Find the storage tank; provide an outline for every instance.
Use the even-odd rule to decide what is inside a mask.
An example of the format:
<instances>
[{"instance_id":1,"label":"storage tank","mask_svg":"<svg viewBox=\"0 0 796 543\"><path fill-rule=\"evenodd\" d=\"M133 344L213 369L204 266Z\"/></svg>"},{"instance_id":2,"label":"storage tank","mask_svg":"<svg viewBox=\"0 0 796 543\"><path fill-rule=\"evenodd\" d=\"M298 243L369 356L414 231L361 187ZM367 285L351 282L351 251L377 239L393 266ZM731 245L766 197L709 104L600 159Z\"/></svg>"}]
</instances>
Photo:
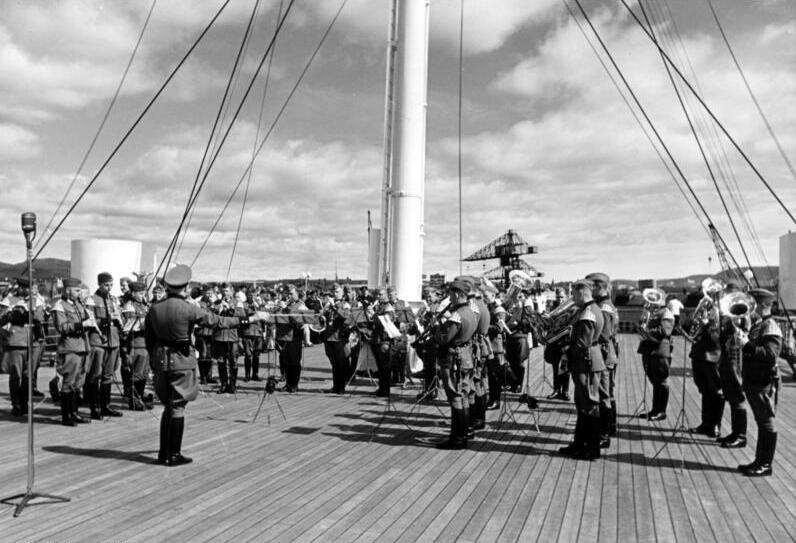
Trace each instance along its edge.
<instances>
[{"instance_id":1,"label":"storage tank","mask_svg":"<svg viewBox=\"0 0 796 543\"><path fill-rule=\"evenodd\" d=\"M102 272L108 272L114 277L114 283L112 293L116 295L120 295L119 279L125 276L135 278L133 273L141 270L142 241L111 239L89 239L85 240L71 240L71 272L72 276L81 280L93 292L97 287L97 275Z\"/></svg>"},{"instance_id":2,"label":"storage tank","mask_svg":"<svg viewBox=\"0 0 796 543\"><path fill-rule=\"evenodd\" d=\"M779 276L778 284L779 288L779 294L787 310L796 310L796 233L789 233L780 237Z\"/></svg>"}]
</instances>

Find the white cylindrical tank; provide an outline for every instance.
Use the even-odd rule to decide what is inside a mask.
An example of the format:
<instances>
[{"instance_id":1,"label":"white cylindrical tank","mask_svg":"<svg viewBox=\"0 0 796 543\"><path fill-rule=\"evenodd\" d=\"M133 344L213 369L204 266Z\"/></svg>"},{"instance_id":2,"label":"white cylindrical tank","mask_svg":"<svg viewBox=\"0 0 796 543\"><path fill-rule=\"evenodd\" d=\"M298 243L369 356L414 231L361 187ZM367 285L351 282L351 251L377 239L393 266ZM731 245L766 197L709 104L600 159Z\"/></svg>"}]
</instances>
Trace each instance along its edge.
<instances>
[{"instance_id":1,"label":"white cylindrical tank","mask_svg":"<svg viewBox=\"0 0 796 543\"><path fill-rule=\"evenodd\" d=\"M796 310L796 233L789 233L780 237L779 266L779 278L778 282L779 294L787 310Z\"/></svg>"},{"instance_id":2,"label":"white cylindrical tank","mask_svg":"<svg viewBox=\"0 0 796 543\"><path fill-rule=\"evenodd\" d=\"M81 280L93 292L97 287L97 275L102 272L108 272L114 277L114 283L112 294L120 295L119 279L124 276L134 278L133 272L141 271L142 242L141 241L113 239L89 239L85 240L71 240L71 276Z\"/></svg>"}]
</instances>

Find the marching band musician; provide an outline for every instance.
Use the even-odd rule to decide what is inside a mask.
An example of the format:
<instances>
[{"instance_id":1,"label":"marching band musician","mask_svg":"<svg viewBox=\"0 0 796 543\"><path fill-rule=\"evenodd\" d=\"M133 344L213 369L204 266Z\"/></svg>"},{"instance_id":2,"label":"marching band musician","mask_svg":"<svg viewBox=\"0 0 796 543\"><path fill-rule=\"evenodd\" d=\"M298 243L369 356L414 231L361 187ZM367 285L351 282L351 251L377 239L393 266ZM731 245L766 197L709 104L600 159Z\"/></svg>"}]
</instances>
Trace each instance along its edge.
<instances>
[{"instance_id":1,"label":"marching band musician","mask_svg":"<svg viewBox=\"0 0 796 543\"><path fill-rule=\"evenodd\" d=\"M377 363L378 379L378 387L372 394L381 397L390 397L391 377L392 340L384 324L392 322L395 314L395 308L389 301L389 294L387 289L383 288L378 291L377 303L370 307L373 320L373 330L371 338L371 343Z\"/></svg>"},{"instance_id":2,"label":"marching band musician","mask_svg":"<svg viewBox=\"0 0 796 543\"><path fill-rule=\"evenodd\" d=\"M523 289L517 293L517 302L507 311L506 324L510 333L507 333L505 344L505 355L515 379L511 386L511 392L519 392L524 380L524 370L523 363L528 359L530 352L528 341L528 334L531 329L530 316L526 313L530 310L525 306L529 290Z\"/></svg>"},{"instance_id":3,"label":"marching band musician","mask_svg":"<svg viewBox=\"0 0 796 543\"><path fill-rule=\"evenodd\" d=\"M140 411L147 408L144 400L146 383L149 369L149 358L144 335L144 321L149 308L145 300L146 285L142 282L128 282L129 294L130 298L121 310L124 321L124 329L127 334L125 344L126 355L125 359L131 378L132 388L128 405L131 410Z\"/></svg>"},{"instance_id":4,"label":"marching band musician","mask_svg":"<svg viewBox=\"0 0 796 543\"><path fill-rule=\"evenodd\" d=\"M89 344L87 334L88 329L95 327L96 323L80 299L82 285L79 279L69 278L63 281L64 291L61 298L53 306L54 325L59 335L57 346L57 358L56 371L62 378L60 397L62 424L66 426L75 426L79 423L90 423L89 419L82 418L78 410L77 392L81 384L84 368L89 351Z\"/></svg>"},{"instance_id":5,"label":"marching band musician","mask_svg":"<svg viewBox=\"0 0 796 543\"><path fill-rule=\"evenodd\" d=\"M665 306L665 295L658 300L649 302L649 317L645 327L645 332L637 351L642 357L642 361L645 373L652 386L652 406L649 412L641 415L641 418L645 418L650 421L659 421L667 419L666 410L668 405L669 391L668 380L671 361L671 353L673 348L671 338L674 326L674 317Z\"/></svg>"},{"instance_id":6,"label":"marching band musician","mask_svg":"<svg viewBox=\"0 0 796 543\"><path fill-rule=\"evenodd\" d=\"M478 318L478 326L472 340L474 357L473 385L468 397L469 407L469 423L473 431L486 428L486 421L488 380L487 369L487 361L491 356L491 346L488 340L489 327L491 322L490 312L483 298L483 294L481 290L481 280L468 276L467 278L471 284L471 290L468 296L473 311Z\"/></svg>"},{"instance_id":7,"label":"marching band musician","mask_svg":"<svg viewBox=\"0 0 796 543\"><path fill-rule=\"evenodd\" d=\"M217 380L213 378L213 340L212 342L213 330L209 327L197 326L194 331L194 339L197 352L198 361L197 362L200 384L217 384ZM214 290L211 288L205 288L203 293L198 292L192 293L194 298L199 298L199 306L208 311L213 311L214 306L216 299Z\"/></svg>"},{"instance_id":8,"label":"marching band musician","mask_svg":"<svg viewBox=\"0 0 796 543\"><path fill-rule=\"evenodd\" d=\"M689 355L692 361L693 378L701 397L701 420L699 425L688 431L704 435L714 438L719 437L725 402L721 378L719 374L719 360L721 356L721 321L717 307L712 307L707 317L707 321L699 330L692 345Z\"/></svg>"},{"instance_id":9,"label":"marching band musician","mask_svg":"<svg viewBox=\"0 0 796 543\"><path fill-rule=\"evenodd\" d=\"M191 277L191 269L184 265L177 265L167 271L164 279L167 290L167 298L151 307L145 319L145 341L154 374L155 392L164 406L160 427L160 445L157 463L169 466L177 466L189 463L193 460L180 454L184 428L184 407L197 396L199 391L196 378L196 361L190 340L191 334L196 325L217 329L223 328L232 329L260 319L256 314L250 317L227 317L219 316L187 301L187 287Z\"/></svg>"},{"instance_id":10,"label":"marching band musician","mask_svg":"<svg viewBox=\"0 0 796 543\"><path fill-rule=\"evenodd\" d=\"M440 449L463 449L467 447L469 418L469 408L466 394L467 388L465 382L471 379L474 365L471 341L478 327L478 319L472 310L467 298L470 291L470 284L462 280L454 280L449 287L450 305L450 317L437 328L434 339L438 347L440 375L451 409L451 429L448 439L435 445Z\"/></svg>"},{"instance_id":11,"label":"marching band musician","mask_svg":"<svg viewBox=\"0 0 796 543\"><path fill-rule=\"evenodd\" d=\"M220 386L216 393L236 393L237 376L238 332L237 328L215 328L213 335L213 358L217 360ZM242 304L235 298L232 285L225 282L222 287L222 297L215 302L214 311L223 317L245 317L245 310Z\"/></svg>"},{"instance_id":12,"label":"marching band musician","mask_svg":"<svg viewBox=\"0 0 796 543\"><path fill-rule=\"evenodd\" d=\"M418 400L427 398L431 400L436 399L437 395L438 382L437 375L437 360L436 345L431 341L423 341L418 346L419 350L418 354L423 362L423 390L416 395ZM418 314L418 321L423 326L424 330L433 324L437 313L439 309L440 295L438 289L431 287L425 287L423 290L423 297L424 305L420 310Z\"/></svg>"},{"instance_id":13,"label":"marching band musician","mask_svg":"<svg viewBox=\"0 0 796 543\"><path fill-rule=\"evenodd\" d=\"M758 319L747 334L741 330L737 331L739 341L742 346L743 358L743 388L758 426L758 434L755 458L752 463L738 466L739 471L750 477L768 476L772 475L772 465L777 443L777 433L774 425L775 413L774 395L778 374L777 361L782 348L783 340L781 329L771 316L775 295L766 289L751 289L748 294L756 300L755 315Z\"/></svg>"},{"instance_id":14,"label":"marching band musician","mask_svg":"<svg viewBox=\"0 0 796 543\"><path fill-rule=\"evenodd\" d=\"M325 318L326 325L322 333L325 353L331 365L333 385L329 393L338 394L344 394L348 375L348 361L346 351L346 345L349 339L349 328L346 322L346 314L351 308L350 304L343 299L343 286L335 282L333 286L332 299L324 309L323 313Z\"/></svg>"},{"instance_id":15,"label":"marching band musician","mask_svg":"<svg viewBox=\"0 0 796 543\"><path fill-rule=\"evenodd\" d=\"M279 354L280 368L284 370L285 384L282 390L288 393L294 393L298 391L301 373L301 365L303 349L304 331L303 324L291 316L287 322L276 324L276 347ZM287 288L287 299L280 313L287 314L293 314L307 309L300 297L297 287L290 284Z\"/></svg>"},{"instance_id":16,"label":"marching band musician","mask_svg":"<svg viewBox=\"0 0 796 543\"><path fill-rule=\"evenodd\" d=\"M100 420L104 417L121 417L122 413L111 407L111 388L117 363L119 362L121 344L120 340L121 316L118 300L110 292L113 286L113 276L109 273L103 272L97 275L98 288L87 301L89 310L93 311L97 327L89 330L90 351L84 393L90 407L92 419Z\"/></svg>"},{"instance_id":17,"label":"marching band musician","mask_svg":"<svg viewBox=\"0 0 796 543\"><path fill-rule=\"evenodd\" d=\"M747 445L746 434L748 425L746 403L741 376L741 369L737 364L740 346L736 344L736 327L729 315L722 315L721 320L720 344L721 352L718 365L718 370L724 397L730 407L731 431L728 435L716 439L722 448L743 448ZM725 296L737 292L742 292L741 283L735 280L729 280L726 284L724 291Z\"/></svg>"},{"instance_id":18,"label":"marching band musician","mask_svg":"<svg viewBox=\"0 0 796 543\"><path fill-rule=\"evenodd\" d=\"M551 364L553 376L553 391L546 399L556 399L566 401L570 400L569 392L570 382L570 374L565 370L561 371L561 361L568 341L568 337L564 336L559 340L545 345L543 354L545 362ZM561 305L565 299L564 291L560 286L556 290L556 297L549 310L553 310Z\"/></svg>"},{"instance_id":19,"label":"marching band musician","mask_svg":"<svg viewBox=\"0 0 796 543\"><path fill-rule=\"evenodd\" d=\"M16 297L9 295L0 302L0 326L7 327L1 367L3 373L9 373L9 393L12 405L12 415L17 416L27 415L28 401L28 347L30 331L28 327L28 305L22 297ZM17 284L17 289L27 289L29 285L27 279L18 279Z\"/></svg>"},{"instance_id":20,"label":"marching band musician","mask_svg":"<svg viewBox=\"0 0 796 543\"><path fill-rule=\"evenodd\" d=\"M484 294L490 314L490 324L488 332L492 357L487 363L488 371L488 389L489 401L486 409L496 409L500 407L500 397L502 388L508 379L505 374L511 371L505 358L504 342L506 311L502 306L499 298L497 288L493 286L484 288Z\"/></svg>"},{"instance_id":21,"label":"marching band musician","mask_svg":"<svg viewBox=\"0 0 796 543\"><path fill-rule=\"evenodd\" d=\"M254 381L260 381L259 374L259 358L263 348L263 330L260 322L255 322L239 328L240 341L244 357L244 381L248 382L250 379ZM257 303L256 298L250 292L245 295L245 300L244 304L245 312L249 314L262 309L262 303Z\"/></svg>"},{"instance_id":22,"label":"marching band musician","mask_svg":"<svg viewBox=\"0 0 796 543\"><path fill-rule=\"evenodd\" d=\"M580 310L573 324L570 340L566 353L568 367L575 386L574 398L577 411L576 429L573 442L558 450L562 453L577 459L592 460L600 457L600 390L601 374L605 369L602 351L599 340L603 327L603 315L592 296L594 285L591 281L583 279L572 283L572 300Z\"/></svg>"},{"instance_id":23,"label":"marching band musician","mask_svg":"<svg viewBox=\"0 0 796 543\"><path fill-rule=\"evenodd\" d=\"M608 448L610 444L610 437L616 436L616 423L617 419L616 410L615 385L616 368L618 361L618 345L616 337L619 324L618 312L611 301L609 276L603 273L593 273L586 276L586 280L591 280L594 284L593 297L602 312L604 323L600 335L599 341L605 363L606 369L602 374L600 393L601 448Z\"/></svg>"}]
</instances>

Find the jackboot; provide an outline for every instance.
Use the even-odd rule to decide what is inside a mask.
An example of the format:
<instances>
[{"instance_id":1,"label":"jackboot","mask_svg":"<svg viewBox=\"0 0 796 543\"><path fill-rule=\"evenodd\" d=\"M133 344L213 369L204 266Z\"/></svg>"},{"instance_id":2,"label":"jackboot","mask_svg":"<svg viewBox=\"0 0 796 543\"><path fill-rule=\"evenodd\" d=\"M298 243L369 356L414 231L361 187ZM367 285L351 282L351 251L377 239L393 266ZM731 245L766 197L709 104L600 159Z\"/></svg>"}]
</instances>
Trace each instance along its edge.
<instances>
[{"instance_id":1,"label":"jackboot","mask_svg":"<svg viewBox=\"0 0 796 543\"><path fill-rule=\"evenodd\" d=\"M602 408L601 406L599 420L599 448L610 448L610 435L611 413L610 408Z\"/></svg>"},{"instance_id":2,"label":"jackboot","mask_svg":"<svg viewBox=\"0 0 796 543\"><path fill-rule=\"evenodd\" d=\"M777 437L778 433L760 429L759 434L758 443L762 443L760 449L760 454L755 465L751 466L742 472L743 474L750 477L756 477L771 476L773 473L772 465L774 456L776 449Z\"/></svg>"},{"instance_id":3,"label":"jackboot","mask_svg":"<svg viewBox=\"0 0 796 543\"><path fill-rule=\"evenodd\" d=\"M197 365L199 377L199 384L203 385L207 384L207 374L206 359L197 359Z\"/></svg>"},{"instance_id":4,"label":"jackboot","mask_svg":"<svg viewBox=\"0 0 796 543\"><path fill-rule=\"evenodd\" d=\"M251 373L251 379L254 381L259 381L260 379L258 374L259 372L259 353L255 353L252 358Z\"/></svg>"},{"instance_id":5,"label":"jackboot","mask_svg":"<svg viewBox=\"0 0 796 543\"><path fill-rule=\"evenodd\" d=\"M228 391L234 394L236 391L237 377L238 369L236 364L235 366L229 369L229 382Z\"/></svg>"},{"instance_id":6,"label":"jackboot","mask_svg":"<svg viewBox=\"0 0 796 543\"><path fill-rule=\"evenodd\" d=\"M720 397L712 401L712 410L711 425L709 429L714 431L712 432L706 432L707 437L719 437L721 432L721 426L726 400L722 397Z\"/></svg>"},{"instance_id":7,"label":"jackboot","mask_svg":"<svg viewBox=\"0 0 796 543\"><path fill-rule=\"evenodd\" d=\"M54 404L58 404L60 401L60 397L59 380L57 375L50 380L48 385L51 398Z\"/></svg>"},{"instance_id":8,"label":"jackboot","mask_svg":"<svg viewBox=\"0 0 796 543\"><path fill-rule=\"evenodd\" d=\"M156 463L166 465L168 460L171 456L170 443L170 411L164 409L160 422L159 448L158 457Z\"/></svg>"},{"instance_id":9,"label":"jackboot","mask_svg":"<svg viewBox=\"0 0 796 543\"><path fill-rule=\"evenodd\" d=\"M470 404L465 401L463 410L464 414L465 426L465 439L474 439L475 436L471 421L471 408Z\"/></svg>"},{"instance_id":10,"label":"jackboot","mask_svg":"<svg viewBox=\"0 0 796 543\"><path fill-rule=\"evenodd\" d=\"M213 376L213 359L205 359L206 367L206 380L207 384L217 384L218 382Z\"/></svg>"},{"instance_id":11,"label":"jackboot","mask_svg":"<svg viewBox=\"0 0 796 543\"><path fill-rule=\"evenodd\" d=\"M130 409L136 411L142 411L146 409L144 399L146 380L139 380L134 382L133 383L133 395L129 403Z\"/></svg>"},{"instance_id":12,"label":"jackboot","mask_svg":"<svg viewBox=\"0 0 796 543\"><path fill-rule=\"evenodd\" d=\"M486 414L486 396L475 396L475 403L470 414L472 418L472 426L474 430L483 430L486 426L485 422Z\"/></svg>"},{"instance_id":13,"label":"jackboot","mask_svg":"<svg viewBox=\"0 0 796 543\"><path fill-rule=\"evenodd\" d=\"M244 356L244 382L248 382L250 380L251 376L251 357L249 356Z\"/></svg>"},{"instance_id":14,"label":"jackboot","mask_svg":"<svg viewBox=\"0 0 796 543\"><path fill-rule=\"evenodd\" d=\"M133 396L132 392L133 388L132 375L132 370L123 366L120 371L123 390L123 396L124 398L132 400Z\"/></svg>"},{"instance_id":15,"label":"jackboot","mask_svg":"<svg viewBox=\"0 0 796 543\"><path fill-rule=\"evenodd\" d=\"M616 437L617 433L617 412L616 401L612 399L611 403L610 414L609 429L608 433L609 437Z\"/></svg>"},{"instance_id":16,"label":"jackboot","mask_svg":"<svg viewBox=\"0 0 796 543\"><path fill-rule=\"evenodd\" d=\"M84 386L84 398L90 410L90 418L94 420L102 420L102 414L100 409L99 394L99 384L95 382L93 383L86 383Z\"/></svg>"},{"instance_id":17,"label":"jackboot","mask_svg":"<svg viewBox=\"0 0 796 543\"><path fill-rule=\"evenodd\" d=\"M583 447L577 452L572 457L576 459L591 461L600 458L600 424L599 417L590 417L584 417L584 438L585 442Z\"/></svg>"},{"instance_id":18,"label":"jackboot","mask_svg":"<svg viewBox=\"0 0 796 543\"><path fill-rule=\"evenodd\" d=\"M583 424L584 418L582 414L578 411L577 415L574 436L572 442L566 446L559 448L558 452L565 455L571 456L579 452L583 448L584 442L584 428Z\"/></svg>"},{"instance_id":19,"label":"jackboot","mask_svg":"<svg viewBox=\"0 0 796 543\"><path fill-rule=\"evenodd\" d=\"M229 387L227 366L225 361L221 360L218 364L219 382L220 386L216 393L221 394L228 392Z\"/></svg>"},{"instance_id":20,"label":"jackboot","mask_svg":"<svg viewBox=\"0 0 796 543\"><path fill-rule=\"evenodd\" d=\"M77 421L73 420L72 415L72 411L71 404L73 400L73 392L65 392L61 394L61 399L60 404L62 419L61 424L65 426L77 426Z\"/></svg>"},{"instance_id":21,"label":"jackboot","mask_svg":"<svg viewBox=\"0 0 796 543\"><path fill-rule=\"evenodd\" d=\"M181 454L181 446L183 437L184 425L184 418L170 418L170 455L167 461L167 465L173 467L191 463L192 459Z\"/></svg>"},{"instance_id":22,"label":"jackboot","mask_svg":"<svg viewBox=\"0 0 796 543\"><path fill-rule=\"evenodd\" d=\"M120 417L124 414L111 407L110 403L111 401L111 383L102 383L100 387L100 406L102 415L110 417Z\"/></svg>"},{"instance_id":23,"label":"jackboot","mask_svg":"<svg viewBox=\"0 0 796 543\"><path fill-rule=\"evenodd\" d=\"M467 448L467 424L466 415L463 409L451 407L451 428L449 437L445 440L436 444L436 448L446 450L458 450Z\"/></svg>"},{"instance_id":24,"label":"jackboot","mask_svg":"<svg viewBox=\"0 0 796 543\"><path fill-rule=\"evenodd\" d=\"M79 412L79 408L75 399L75 393L76 392L72 391L69 404L71 411L71 417L74 422L78 424L90 423L92 419L82 417Z\"/></svg>"},{"instance_id":25,"label":"jackboot","mask_svg":"<svg viewBox=\"0 0 796 543\"><path fill-rule=\"evenodd\" d=\"M719 439L722 448L744 448L747 444L746 436L747 426L747 411L743 408L733 408L731 411L731 424L732 430L730 434L724 438Z\"/></svg>"}]
</instances>

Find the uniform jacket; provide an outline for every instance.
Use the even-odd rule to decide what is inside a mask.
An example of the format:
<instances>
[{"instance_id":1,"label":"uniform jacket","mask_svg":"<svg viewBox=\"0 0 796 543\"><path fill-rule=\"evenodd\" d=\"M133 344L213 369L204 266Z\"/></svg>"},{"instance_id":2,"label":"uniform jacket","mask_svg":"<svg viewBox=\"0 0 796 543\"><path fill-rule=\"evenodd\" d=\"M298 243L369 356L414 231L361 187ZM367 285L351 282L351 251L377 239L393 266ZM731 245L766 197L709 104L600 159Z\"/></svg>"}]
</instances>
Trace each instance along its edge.
<instances>
[{"instance_id":1,"label":"uniform jacket","mask_svg":"<svg viewBox=\"0 0 796 543\"><path fill-rule=\"evenodd\" d=\"M376 307L376 312L373 319L373 331L371 339L372 343L382 343L389 342L390 340L389 336L378 318L380 316L384 316L392 320L395 314L395 309L393 305L388 302L383 304L379 303Z\"/></svg>"},{"instance_id":2,"label":"uniform jacket","mask_svg":"<svg viewBox=\"0 0 796 543\"><path fill-rule=\"evenodd\" d=\"M704 326L693 344L689 355L692 360L700 360L715 363L719 361L722 349L721 346L721 323L714 318Z\"/></svg>"},{"instance_id":3,"label":"uniform jacket","mask_svg":"<svg viewBox=\"0 0 796 543\"><path fill-rule=\"evenodd\" d=\"M598 302L598 306L602 313L604 321L599 340L601 346L606 367L609 368L615 368L618 362L617 343L616 338L619 322L618 312L609 298Z\"/></svg>"},{"instance_id":4,"label":"uniform jacket","mask_svg":"<svg viewBox=\"0 0 796 543\"><path fill-rule=\"evenodd\" d=\"M333 342L348 341L349 329L346 323L347 319L347 314L351 309L350 304L342 300L335 300L324 310L323 314L326 321L326 327L321 335L324 342Z\"/></svg>"},{"instance_id":5,"label":"uniform jacket","mask_svg":"<svg viewBox=\"0 0 796 543\"><path fill-rule=\"evenodd\" d=\"M303 341L303 324L293 317L290 317L288 323L276 323L276 340L284 342L299 342ZM307 307L299 300L289 302L287 306L279 312L285 314L289 314L307 310Z\"/></svg>"},{"instance_id":6,"label":"uniform jacket","mask_svg":"<svg viewBox=\"0 0 796 543\"><path fill-rule=\"evenodd\" d=\"M776 377L777 371L777 361L782 348L783 339L780 327L771 316L767 316L753 325L749 333L749 341L743 348L743 358L742 375L744 384L754 386L765 386L771 384Z\"/></svg>"},{"instance_id":7,"label":"uniform jacket","mask_svg":"<svg viewBox=\"0 0 796 543\"><path fill-rule=\"evenodd\" d=\"M462 369L470 369L474 367L470 342L478 328L478 319L468 303L466 302L450 310L451 314L449 318L439 326L435 333L434 340L438 347L438 355L441 364L458 365Z\"/></svg>"},{"instance_id":8,"label":"uniform jacket","mask_svg":"<svg viewBox=\"0 0 796 543\"><path fill-rule=\"evenodd\" d=\"M138 349L145 348L146 344L144 334L144 324L149 305L144 302L138 302L134 300L130 300L122 307L122 313L125 330L129 330L126 339L128 345L132 348Z\"/></svg>"},{"instance_id":9,"label":"uniform jacket","mask_svg":"<svg viewBox=\"0 0 796 543\"><path fill-rule=\"evenodd\" d=\"M501 354L505 352L504 343L504 330L501 322L505 323L507 312L497 300L488 305L490 313L490 323L488 333L492 350L496 354Z\"/></svg>"},{"instance_id":10,"label":"uniform jacket","mask_svg":"<svg viewBox=\"0 0 796 543\"><path fill-rule=\"evenodd\" d=\"M115 296L109 294L103 297L98 291L88 298L86 305L88 310L93 311L95 320L100 330L90 329L89 334L89 340L91 346L114 348L120 345L119 329L121 324L120 317L121 316L119 303Z\"/></svg>"},{"instance_id":11,"label":"uniform jacket","mask_svg":"<svg viewBox=\"0 0 796 543\"><path fill-rule=\"evenodd\" d=\"M581 310L574 322L570 338L568 354L568 366L571 373L599 372L605 370L605 365L599 341L604 324L603 314L595 302L591 301Z\"/></svg>"},{"instance_id":12,"label":"uniform jacket","mask_svg":"<svg viewBox=\"0 0 796 543\"><path fill-rule=\"evenodd\" d=\"M649 319L647 326L648 339L643 339L640 344L637 352L643 356L653 356L670 358L672 349L671 336L674 326L674 316L668 309L663 308L658 310Z\"/></svg>"},{"instance_id":13,"label":"uniform jacket","mask_svg":"<svg viewBox=\"0 0 796 543\"><path fill-rule=\"evenodd\" d=\"M242 302L239 302L233 298L228 300L220 300L214 304L214 310L220 317L231 317L246 318L246 313L245 308ZM217 342L233 343L238 341L238 328L215 328L213 332L213 340Z\"/></svg>"},{"instance_id":14,"label":"uniform jacket","mask_svg":"<svg viewBox=\"0 0 796 543\"><path fill-rule=\"evenodd\" d=\"M58 353L86 353L89 349L89 344L86 330L81 323L90 317L87 308L78 300L73 301L62 297L53 307L53 315L55 328L59 334L59 338L57 348Z\"/></svg>"},{"instance_id":15,"label":"uniform jacket","mask_svg":"<svg viewBox=\"0 0 796 543\"><path fill-rule=\"evenodd\" d=\"M151 306L145 320L145 344L150 356L150 362L154 369L164 371L178 371L191 370L196 367L196 360L191 344L190 337L195 326L203 326L213 329L234 328L247 322L246 318L230 317L223 317L190 303L180 296L172 295Z\"/></svg>"},{"instance_id":16,"label":"uniform jacket","mask_svg":"<svg viewBox=\"0 0 796 543\"><path fill-rule=\"evenodd\" d=\"M29 330L27 326L28 322L28 305L24 299L10 296L3 300L2 304L5 310L0 317L0 326L6 327L6 334L5 347L13 349L27 348L28 344Z\"/></svg>"},{"instance_id":17,"label":"uniform jacket","mask_svg":"<svg viewBox=\"0 0 796 543\"><path fill-rule=\"evenodd\" d=\"M252 322L244 326L241 326L239 330L239 335L243 337L262 337L263 333L263 329L260 322ZM252 302L247 301L244 305L244 315L253 314L257 309L256 305Z\"/></svg>"}]
</instances>

